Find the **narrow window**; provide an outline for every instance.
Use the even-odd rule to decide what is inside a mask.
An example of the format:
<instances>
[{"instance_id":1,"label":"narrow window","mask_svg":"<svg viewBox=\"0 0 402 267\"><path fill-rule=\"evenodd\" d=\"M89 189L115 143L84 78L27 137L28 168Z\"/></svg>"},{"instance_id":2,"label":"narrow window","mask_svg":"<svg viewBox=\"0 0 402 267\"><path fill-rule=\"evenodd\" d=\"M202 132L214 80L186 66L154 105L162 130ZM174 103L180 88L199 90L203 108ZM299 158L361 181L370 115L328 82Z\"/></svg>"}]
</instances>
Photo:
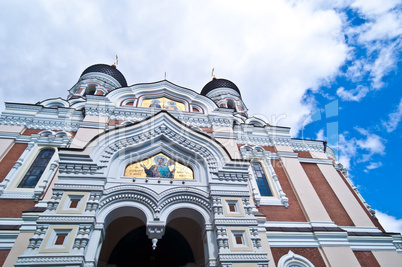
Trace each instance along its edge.
<instances>
[{"instance_id":1,"label":"narrow window","mask_svg":"<svg viewBox=\"0 0 402 267\"><path fill-rule=\"evenodd\" d=\"M228 204L229 208L229 211L232 212L236 212L236 204L234 203L230 203Z\"/></svg>"},{"instance_id":2,"label":"narrow window","mask_svg":"<svg viewBox=\"0 0 402 267\"><path fill-rule=\"evenodd\" d=\"M243 235L241 234L235 234L234 237L235 235L235 240L236 244L241 245L243 244Z\"/></svg>"},{"instance_id":3,"label":"narrow window","mask_svg":"<svg viewBox=\"0 0 402 267\"><path fill-rule=\"evenodd\" d=\"M56 237L55 244L56 245L63 245L66 237L67 235L67 233L58 233Z\"/></svg>"},{"instance_id":4,"label":"narrow window","mask_svg":"<svg viewBox=\"0 0 402 267\"><path fill-rule=\"evenodd\" d=\"M256 162L252 162L251 164L255 177L261 196L273 196L273 195L270 188L261 164L262 163Z\"/></svg>"},{"instance_id":5,"label":"narrow window","mask_svg":"<svg viewBox=\"0 0 402 267\"><path fill-rule=\"evenodd\" d=\"M54 149L43 149L45 150L41 150L32 164L22 180L18 186L18 188L35 188L35 187L46 168L48 164L54 153Z\"/></svg>"},{"instance_id":6,"label":"narrow window","mask_svg":"<svg viewBox=\"0 0 402 267\"><path fill-rule=\"evenodd\" d=\"M70 204L69 208L77 208L79 201L79 199L72 199Z\"/></svg>"}]
</instances>

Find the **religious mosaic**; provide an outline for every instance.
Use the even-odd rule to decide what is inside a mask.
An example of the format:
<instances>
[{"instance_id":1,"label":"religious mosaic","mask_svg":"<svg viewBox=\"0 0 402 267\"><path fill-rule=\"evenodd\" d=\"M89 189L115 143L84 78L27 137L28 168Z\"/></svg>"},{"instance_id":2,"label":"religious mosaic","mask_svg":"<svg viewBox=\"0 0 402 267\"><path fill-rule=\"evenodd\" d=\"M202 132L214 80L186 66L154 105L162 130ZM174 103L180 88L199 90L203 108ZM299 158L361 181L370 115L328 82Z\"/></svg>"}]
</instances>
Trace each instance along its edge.
<instances>
[{"instance_id":1,"label":"religious mosaic","mask_svg":"<svg viewBox=\"0 0 402 267\"><path fill-rule=\"evenodd\" d=\"M145 160L127 166L125 172L124 176L135 177L150 177L163 178L186 179L193 179L193 171L188 167L183 165L161 153Z\"/></svg>"},{"instance_id":2,"label":"religious mosaic","mask_svg":"<svg viewBox=\"0 0 402 267\"><path fill-rule=\"evenodd\" d=\"M160 109L170 110L181 111L185 111L185 106L183 103L175 101L165 97L159 97L161 98L147 99L143 100L141 106L144 107L148 107Z\"/></svg>"}]
</instances>

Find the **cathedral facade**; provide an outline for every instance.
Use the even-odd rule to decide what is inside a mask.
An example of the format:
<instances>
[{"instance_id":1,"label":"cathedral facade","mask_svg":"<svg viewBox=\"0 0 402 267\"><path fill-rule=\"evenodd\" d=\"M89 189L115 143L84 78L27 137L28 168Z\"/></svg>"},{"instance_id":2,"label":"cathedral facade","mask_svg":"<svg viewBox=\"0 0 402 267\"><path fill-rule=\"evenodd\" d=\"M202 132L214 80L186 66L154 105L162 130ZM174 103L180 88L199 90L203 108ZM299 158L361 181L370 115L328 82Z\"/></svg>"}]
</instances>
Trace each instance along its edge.
<instances>
[{"instance_id":1,"label":"cathedral facade","mask_svg":"<svg viewBox=\"0 0 402 267\"><path fill-rule=\"evenodd\" d=\"M348 177L345 169L336 160L333 151L322 141L292 139L289 128L271 125L260 118L249 114L238 87L230 80L213 78L199 93L164 80L159 82L128 85L124 76L114 65L97 64L87 68L69 91L67 99L57 98L45 100L36 104L8 103L0 118L0 265L9 266L220 266L228 267L319 266L402 266L402 242L400 234L386 232L375 217L375 213L364 200Z\"/></svg>"}]
</instances>

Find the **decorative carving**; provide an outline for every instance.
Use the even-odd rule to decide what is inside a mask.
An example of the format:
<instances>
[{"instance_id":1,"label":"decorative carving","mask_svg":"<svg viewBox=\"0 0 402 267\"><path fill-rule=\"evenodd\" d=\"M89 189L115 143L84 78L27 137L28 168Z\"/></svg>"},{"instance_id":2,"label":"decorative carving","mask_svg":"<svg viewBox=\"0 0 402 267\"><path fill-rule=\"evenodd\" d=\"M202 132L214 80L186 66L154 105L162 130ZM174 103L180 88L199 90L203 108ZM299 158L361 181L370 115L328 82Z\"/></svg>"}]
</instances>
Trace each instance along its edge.
<instances>
[{"instance_id":1,"label":"decorative carving","mask_svg":"<svg viewBox=\"0 0 402 267\"><path fill-rule=\"evenodd\" d=\"M272 146L276 145L285 146L291 146L294 151L299 151L320 152L324 152L324 146L322 142L309 141L303 140L296 140L289 137L280 137L274 136L269 133L264 137L251 134L247 134L240 132L236 134L237 136L236 140L238 144L254 146Z\"/></svg>"},{"instance_id":2,"label":"decorative carving","mask_svg":"<svg viewBox=\"0 0 402 267\"><path fill-rule=\"evenodd\" d=\"M250 227L249 232L250 232L250 236L253 246L254 247L258 249L262 247L261 242L261 240L259 236L258 235L258 228L254 227Z\"/></svg>"},{"instance_id":3,"label":"decorative carving","mask_svg":"<svg viewBox=\"0 0 402 267\"><path fill-rule=\"evenodd\" d=\"M224 249L228 249L229 247L227 232L226 227L216 227L217 242L219 249L219 250Z\"/></svg>"},{"instance_id":4,"label":"decorative carving","mask_svg":"<svg viewBox=\"0 0 402 267\"><path fill-rule=\"evenodd\" d=\"M153 210L157 210L157 205L156 201L142 194L136 193L122 193L120 194L116 194L106 198L107 199L102 200L100 204L100 207L102 207L113 201L118 200L120 201L124 200L128 200L140 202L146 204Z\"/></svg>"},{"instance_id":5,"label":"decorative carving","mask_svg":"<svg viewBox=\"0 0 402 267\"><path fill-rule=\"evenodd\" d=\"M273 146L273 144L270 139L271 138L265 137L254 137L243 134L238 134L236 140L238 145L239 144L250 145L269 146Z\"/></svg>"},{"instance_id":6,"label":"decorative carving","mask_svg":"<svg viewBox=\"0 0 402 267\"><path fill-rule=\"evenodd\" d=\"M147 132L128 137L114 141L110 141L106 147L103 150L100 161L103 167L105 167L108 165L111 158L116 152L123 149L127 149L127 145L130 144L135 145L133 144L139 143L146 142L150 139L155 139L162 135L172 144L177 144L190 150L196 153L201 156L206 160L209 167L212 171L217 169L217 162L214 155L208 150L203 147L199 144L189 139L185 136L164 124L154 129L152 129Z\"/></svg>"},{"instance_id":7,"label":"decorative carving","mask_svg":"<svg viewBox=\"0 0 402 267\"><path fill-rule=\"evenodd\" d=\"M66 263L71 264L75 263L79 265L83 262L84 258L85 257L73 256L68 257L56 256L37 257L33 257L32 256L28 257L19 257L16 263L16 266L23 265L27 266L28 265L38 265L38 267L40 263L53 265L52 264L60 266L60 264Z\"/></svg>"},{"instance_id":8,"label":"decorative carving","mask_svg":"<svg viewBox=\"0 0 402 267\"><path fill-rule=\"evenodd\" d=\"M231 118L210 118L211 123L213 126L228 127L232 127L233 125L234 120Z\"/></svg>"},{"instance_id":9,"label":"decorative carving","mask_svg":"<svg viewBox=\"0 0 402 267\"><path fill-rule=\"evenodd\" d=\"M89 235L91 231L91 225L81 225L79 228L77 235L74 242L73 249L78 249L78 250L82 249L83 250L87 246L89 239Z\"/></svg>"},{"instance_id":10,"label":"decorative carving","mask_svg":"<svg viewBox=\"0 0 402 267\"><path fill-rule=\"evenodd\" d=\"M247 215L252 215L252 211L253 207L251 206L250 205L249 198L243 197L242 199L244 210Z\"/></svg>"},{"instance_id":11,"label":"decorative carving","mask_svg":"<svg viewBox=\"0 0 402 267\"><path fill-rule=\"evenodd\" d=\"M38 225L35 231L33 236L30 238L29 242L28 249L33 250L38 250L40 246L48 228L47 226L42 225Z\"/></svg>"},{"instance_id":12,"label":"decorative carving","mask_svg":"<svg viewBox=\"0 0 402 267\"><path fill-rule=\"evenodd\" d=\"M212 197L213 206L212 209L215 215L222 215L223 213L222 201L220 197Z\"/></svg>"},{"instance_id":13,"label":"decorative carving","mask_svg":"<svg viewBox=\"0 0 402 267\"><path fill-rule=\"evenodd\" d=\"M91 212L93 212L97 210L99 206L99 201L101 197L101 193L99 193L93 192L95 193L91 193L88 199L86 209L84 210Z\"/></svg>"},{"instance_id":14,"label":"decorative carving","mask_svg":"<svg viewBox=\"0 0 402 267\"><path fill-rule=\"evenodd\" d=\"M82 164L74 163L76 164L68 163L60 163L59 173L60 172L61 173L72 174L70 173L88 175L86 174L93 175L94 175L100 172L97 171L106 167L104 166L98 166L95 164Z\"/></svg>"},{"instance_id":15,"label":"decorative carving","mask_svg":"<svg viewBox=\"0 0 402 267\"><path fill-rule=\"evenodd\" d=\"M255 253L251 254L247 253L242 253L240 254L220 254L219 257L222 260L247 260L260 261L265 260L267 263L268 261L266 254L262 253ZM269 264L265 265L268 266L268 265Z\"/></svg>"},{"instance_id":16,"label":"decorative carving","mask_svg":"<svg viewBox=\"0 0 402 267\"><path fill-rule=\"evenodd\" d=\"M215 221L215 225L253 225L257 225L257 221L256 220L244 219L216 219Z\"/></svg>"},{"instance_id":17,"label":"decorative carving","mask_svg":"<svg viewBox=\"0 0 402 267\"><path fill-rule=\"evenodd\" d=\"M42 215L37 221L37 223L91 223L95 221L95 217L83 216L48 216Z\"/></svg>"},{"instance_id":18,"label":"decorative carving","mask_svg":"<svg viewBox=\"0 0 402 267\"><path fill-rule=\"evenodd\" d=\"M158 222L151 222L147 224L147 235L150 239L154 239L154 238L158 239L162 238L163 235L165 230L165 224Z\"/></svg>"},{"instance_id":19,"label":"decorative carving","mask_svg":"<svg viewBox=\"0 0 402 267\"><path fill-rule=\"evenodd\" d=\"M229 191L231 190L223 191L214 190L210 192L210 195L217 196L244 196L248 197L249 196L249 192L247 191Z\"/></svg>"},{"instance_id":20,"label":"decorative carving","mask_svg":"<svg viewBox=\"0 0 402 267\"><path fill-rule=\"evenodd\" d=\"M218 172L218 179L222 181L223 180L227 181L231 181L236 182L234 181L241 182L247 182L248 178L248 173L243 173L235 172L237 173L231 172L225 172L222 171Z\"/></svg>"},{"instance_id":21,"label":"decorative carving","mask_svg":"<svg viewBox=\"0 0 402 267\"><path fill-rule=\"evenodd\" d=\"M311 141L301 140L293 140L293 138L290 142L290 145L294 151L299 151L318 152L324 152L324 146L322 142Z\"/></svg>"},{"instance_id":22,"label":"decorative carving","mask_svg":"<svg viewBox=\"0 0 402 267\"><path fill-rule=\"evenodd\" d=\"M55 184L53 188L56 189L69 191L68 190L91 191L102 191L104 187L103 186L91 185L70 184L62 184L58 182L59 183Z\"/></svg>"},{"instance_id":23,"label":"decorative carving","mask_svg":"<svg viewBox=\"0 0 402 267\"><path fill-rule=\"evenodd\" d=\"M208 210L212 209L211 208L211 206L209 202L197 196L189 195L177 195L170 198L169 198L160 204L156 210L158 212L164 208L166 206L173 202L192 202L198 204L203 207L204 207Z\"/></svg>"},{"instance_id":24,"label":"decorative carving","mask_svg":"<svg viewBox=\"0 0 402 267\"><path fill-rule=\"evenodd\" d=\"M184 192L189 193L194 193L202 197L207 198L209 197L208 193L199 189L190 187L176 187L174 188L173 188L166 190L159 194L159 198L163 198L167 196L172 194Z\"/></svg>"},{"instance_id":25,"label":"decorative carving","mask_svg":"<svg viewBox=\"0 0 402 267\"><path fill-rule=\"evenodd\" d=\"M21 113L19 113L18 116L3 115L0 119L0 124L7 125L24 126L29 129L43 129L56 130L73 131L77 131L79 127L79 122L77 121L72 122L68 120L62 119L55 117L51 120L38 117L39 118L26 117Z\"/></svg>"}]
</instances>

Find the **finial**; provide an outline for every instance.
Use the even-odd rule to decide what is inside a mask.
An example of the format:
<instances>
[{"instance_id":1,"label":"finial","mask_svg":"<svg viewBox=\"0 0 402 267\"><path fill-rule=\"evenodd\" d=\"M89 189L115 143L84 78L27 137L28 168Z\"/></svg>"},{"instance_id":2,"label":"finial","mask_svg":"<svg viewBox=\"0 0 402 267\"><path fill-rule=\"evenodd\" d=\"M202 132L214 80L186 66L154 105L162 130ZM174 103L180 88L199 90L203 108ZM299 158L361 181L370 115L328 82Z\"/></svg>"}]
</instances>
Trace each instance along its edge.
<instances>
[{"instance_id":1,"label":"finial","mask_svg":"<svg viewBox=\"0 0 402 267\"><path fill-rule=\"evenodd\" d=\"M118 57L116 54L116 59L112 65L112 67L115 67L115 69L118 63Z\"/></svg>"},{"instance_id":2,"label":"finial","mask_svg":"<svg viewBox=\"0 0 402 267\"><path fill-rule=\"evenodd\" d=\"M152 241L152 246L153 250L155 250L157 246L158 239L157 238L153 238Z\"/></svg>"},{"instance_id":3,"label":"finial","mask_svg":"<svg viewBox=\"0 0 402 267\"><path fill-rule=\"evenodd\" d=\"M166 81L166 71L164 74L164 78Z\"/></svg>"},{"instance_id":4,"label":"finial","mask_svg":"<svg viewBox=\"0 0 402 267\"><path fill-rule=\"evenodd\" d=\"M214 68L212 68L212 75L211 75L213 79L217 79L216 78L214 74Z\"/></svg>"}]
</instances>

